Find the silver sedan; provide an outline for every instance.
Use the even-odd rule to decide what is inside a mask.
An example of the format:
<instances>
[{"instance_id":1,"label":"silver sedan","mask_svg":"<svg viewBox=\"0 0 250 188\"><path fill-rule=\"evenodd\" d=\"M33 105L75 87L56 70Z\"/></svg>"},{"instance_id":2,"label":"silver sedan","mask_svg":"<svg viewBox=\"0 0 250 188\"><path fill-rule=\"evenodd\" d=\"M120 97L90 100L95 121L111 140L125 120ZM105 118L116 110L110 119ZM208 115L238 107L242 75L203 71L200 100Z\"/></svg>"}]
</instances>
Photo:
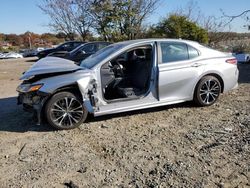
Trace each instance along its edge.
<instances>
[{"instance_id":1,"label":"silver sedan","mask_svg":"<svg viewBox=\"0 0 250 188\"><path fill-rule=\"evenodd\" d=\"M117 43L104 48L81 62L80 66L75 65L72 61L54 57L45 58L40 60L31 67L21 78L24 82L16 88L19 93L18 103L23 105L25 109L36 113L39 125L42 121L41 117L45 117L49 124L59 129L69 129L74 128L80 125L85 121L88 114L92 114L95 116L148 108L178 103L186 101L193 101L200 106L208 106L214 104L218 99L220 94L228 91L236 87L238 78L237 60L229 54L217 51L204 46L196 42L184 40L164 39L145 39L141 40L134 40Z\"/></svg>"}]
</instances>

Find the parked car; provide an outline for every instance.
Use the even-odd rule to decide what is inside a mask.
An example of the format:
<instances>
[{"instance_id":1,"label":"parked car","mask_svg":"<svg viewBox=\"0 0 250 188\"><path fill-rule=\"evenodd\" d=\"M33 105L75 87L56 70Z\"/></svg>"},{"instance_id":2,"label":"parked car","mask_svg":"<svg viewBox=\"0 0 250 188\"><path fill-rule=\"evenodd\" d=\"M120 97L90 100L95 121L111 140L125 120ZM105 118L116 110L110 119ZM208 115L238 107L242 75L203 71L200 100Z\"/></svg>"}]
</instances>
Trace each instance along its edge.
<instances>
[{"instance_id":1,"label":"parked car","mask_svg":"<svg viewBox=\"0 0 250 188\"><path fill-rule=\"evenodd\" d=\"M66 42L60 45L55 48L51 48L43 50L37 53L38 58L40 59L46 57L48 54L59 51L67 51L67 52L71 51L80 45L85 43L86 42L74 41L68 41L70 42Z\"/></svg>"},{"instance_id":2,"label":"parked car","mask_svg":"<svg viewBox=\"0 0 250 188\"><path fill-rule=\"evenodd\" d=\"M75 64L80 64L80 62L89 56L95 53L99 50L111 44L112 43L106 42L88 42L90 43L86 43L79 46L73 50L69 52L63 51L54 52L48 55L49 56L59 57L71 60L75 62L77 63Z\"/></svg>"},{"instance_id":3,"label":"parked car","mask_svg":"<svg viewBox=\"0 0 250 188\"><path fill-rule=\"evenodd\" d=\"M44 50L44 48L40 47L33 49L28 49L22 50L22 53L23 57L32 57L37 56L37 55L39 52Z\"/></svg>"},{"instance_id":4,"label":"parked car","mask_svg":"<svg viewBox=\"0 0 250 188\"><path fill-rule=\"evenodd\" d=\"M237 61L240 63L246 63L250 62L250 54L243 53L235 54L234 52L233 56L236 57Z\"/></svg>"},{"instance_id":5,"label":"parked car","mask_svg":"<svg viewBox=\"0 0 250 188\"><path fill-rule=\"evenodd\" d=\"M9 53L5 53L1 55L0 54L0 59L11 59L22 58L24 57L20 54L15 52L7 52Z\"/></svg>"},{"instance_id":6,"label":"parked car","mask_svg":"<svg viewBox=\"0 0 250 188\"><path fill-rule=\"evenodd\" d=\"M8 52L2 52L4 53L0 53L0 59L5 59L6 54L10 53Z\"/></svg>"},{"instance_id":7,"label":"parked car","mask_svg":"<svg viewBox=\"0 0 250 188\"><path fill-rule=\"evenodd\" d=\"M109 45L82 61L80 67L69 60L53 57L48 57L33 65L20 79L25 81L17 87L19 93L18 104L23 104L24 109L34 111L37 115L39 124L41 121L41 117L45 117L49 124L59 129L69 129L77 127L85 121L88 114L92 114L96 116L160 106L178 103L186 101L192 101L201 106L208 106L213 104L218 100L220 93L229 91L237 86L238 75L237 60L231 55L208 48L196 42L183 40L165 39L147 39L143 40L132 40Z\"/></svg>"}]
</instances>

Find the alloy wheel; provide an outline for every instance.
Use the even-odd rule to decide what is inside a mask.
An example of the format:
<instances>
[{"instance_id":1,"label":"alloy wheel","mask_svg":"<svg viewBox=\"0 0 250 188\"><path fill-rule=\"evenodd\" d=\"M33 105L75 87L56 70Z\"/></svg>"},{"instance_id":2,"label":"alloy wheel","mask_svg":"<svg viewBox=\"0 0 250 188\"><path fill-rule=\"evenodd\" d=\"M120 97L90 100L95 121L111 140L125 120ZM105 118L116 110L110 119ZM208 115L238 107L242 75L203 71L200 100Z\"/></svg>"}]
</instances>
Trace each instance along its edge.
<instances>
[{"instance_id":1,"label":"alloy wheel","mask_svg":"<svg viewBox=\"0 0 250 188\"><path fill-rule=\"evenodd\" d=\"M83 107L81 103L73 97L68 96L60 99L54 102L54 103L52 106L50 111L52 120L55 124L61 127L71 127L80 122L84 114L83 109Z\"/></svg>"},{"instance_id":2,"label":"alloy wheel","mask_svg":"<svg viewBox=\"0 0 250 188\"><path fill-rule=\"evenodd\" d=\"M210 80L206 80L201 87L199 91L200 98L201 98L203 103L207 105L211 104L216 101L219 96L220 92L220 86L217 80L209 79Z\"/></svg>"}]
</instances>

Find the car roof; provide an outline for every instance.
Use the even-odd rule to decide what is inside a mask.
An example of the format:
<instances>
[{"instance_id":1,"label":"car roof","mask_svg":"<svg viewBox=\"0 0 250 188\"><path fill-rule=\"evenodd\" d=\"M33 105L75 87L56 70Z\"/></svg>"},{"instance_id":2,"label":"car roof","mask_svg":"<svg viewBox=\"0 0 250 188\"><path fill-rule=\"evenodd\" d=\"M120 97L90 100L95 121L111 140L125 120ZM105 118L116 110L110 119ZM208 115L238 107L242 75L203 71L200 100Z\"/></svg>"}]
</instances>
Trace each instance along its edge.
<instances>
[{"instance_id":1,"label":"car roof","mask_svg":"<svg viewBox=\"0 0 250 188\"><path fill-rule=\"evenodd\" d=\"M91 42L86 42L86 44L95 43L110 43L111 45L111 42L103 41L89 41Z\"/></svg>"},{"instance_id":2,"label":"car roof","mask_svg":"<svg viewBox=\"0 0 250 188\"><path fill-rule=\"evenodd\" d=\"M66 41L63 43L87 43L84 41Z\"/></svg>"},{"instance_id":3,"label":"car roof","mask_svg":"<svg viewBox=\"0 0 250 188\"><path fill-rule=\"evenodd\" d=\"M151 38L147 39L143 39L131 40L115 43L117 44L130 45L143 43L148 42L182 42L195 46L200 46L200 44L198 42L189 40L177 39L161 38Z\"/></svg>"},{"instance_id":4,"label":"car roof","mask_svg":"<svg viewBox=\"0 0 250 188\"><path fill-rule=\"evenodd\" d=\"M101 41L92 41L90 42L86 42L80 45L79 47L82 46L84 46L88 44L95 44L102 43L113 44L111 42Z\"/></svg>"}]
</instances>

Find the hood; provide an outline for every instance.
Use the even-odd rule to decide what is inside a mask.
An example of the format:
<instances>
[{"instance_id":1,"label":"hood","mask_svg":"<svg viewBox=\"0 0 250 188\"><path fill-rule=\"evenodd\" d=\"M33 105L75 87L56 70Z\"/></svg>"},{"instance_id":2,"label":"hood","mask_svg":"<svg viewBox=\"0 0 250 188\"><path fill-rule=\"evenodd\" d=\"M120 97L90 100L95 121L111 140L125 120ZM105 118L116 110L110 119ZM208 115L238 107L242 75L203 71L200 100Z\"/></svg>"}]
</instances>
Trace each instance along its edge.
<instances>
[{"instance_id":1,"label":"hood","mask_svg":"<svg viewBox=\"0 0 250 188\"><path fill-rule=\"evenodd\" d=\"M41 59L34 64L28 71L26 71L20 79L22 80L26 80L34 76L46 74L57 73L61 73L66 72L79 70L84 68L77 65L72 61L56 57L48 57Z\"/></svg>"}]
</instances>

